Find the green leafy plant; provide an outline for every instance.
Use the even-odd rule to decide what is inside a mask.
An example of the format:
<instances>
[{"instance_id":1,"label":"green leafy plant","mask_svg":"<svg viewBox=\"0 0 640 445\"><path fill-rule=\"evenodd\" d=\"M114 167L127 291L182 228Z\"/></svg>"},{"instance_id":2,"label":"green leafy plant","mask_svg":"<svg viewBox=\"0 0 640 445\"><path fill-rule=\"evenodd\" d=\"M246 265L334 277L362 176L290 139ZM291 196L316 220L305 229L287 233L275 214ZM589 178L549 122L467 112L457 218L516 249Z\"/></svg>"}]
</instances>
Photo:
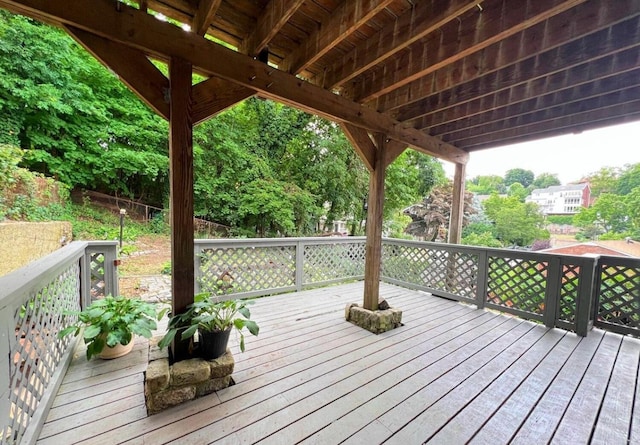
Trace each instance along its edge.
<instances>
[{"instance_id":1,"label":"green leafy plant","mask_svg":"<svg viewBox=\"0 0 640 445\"><path fill-rule=\"evenodd\" d=\"M153 330L157 328L157 322L166 314L166 309L157 312L155 305L138 299L128 298L121 296L108 296L94 302L82 311L66 311L65 315L78 316L78 321L62 330L58 334L59 339L71 334L77 337L84 328L83 337L84 341L87 346L86 355L88 359L101 353L106 346L113 347L118 344L127 345L132 339L134 334L147 338L151 338Z\"/></svg>"},{"instance_id":2,"label":"green leafy plant","mask_svg":"<svg viewBox=\"0 0 640 445\"><path fill-rule=\"evenodd\" d=\"M259 327L256 322L250 319L251 315L248 306L254 301L240 300L232 300L218 301L208 293L199 293L194 298L194 303L190 305L184 313L175 315L170 319L167 332L158 345L161 349L171 344L178 332L182 330L181 339L185 340L192 337L199 329L208 332L221 332L234 327L240 335L240 349L243 353L245 349L243 330L245 328L253 335L258 335Z\"/></svg>"}]
</instances>

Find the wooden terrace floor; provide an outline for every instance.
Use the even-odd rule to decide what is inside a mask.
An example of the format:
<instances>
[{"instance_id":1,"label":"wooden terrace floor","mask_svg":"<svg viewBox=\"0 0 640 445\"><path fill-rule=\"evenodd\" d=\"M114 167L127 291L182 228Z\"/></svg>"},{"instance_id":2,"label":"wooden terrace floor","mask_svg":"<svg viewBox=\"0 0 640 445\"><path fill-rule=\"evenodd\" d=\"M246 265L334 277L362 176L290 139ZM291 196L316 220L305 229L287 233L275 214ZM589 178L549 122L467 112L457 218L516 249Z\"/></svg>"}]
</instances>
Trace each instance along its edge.
<instances>
[{"instance_id":1,"label":"wooden terrace floor","mask_svg":"<svg viewBox=\"0 0 640 445\"><path fill-rule=\"evenodd\" d=\"M382 293L393 306L403 309L403 327L377 336L344 321L345 303L361 301L363 283L356 283L260 299L251 311L261 327L260 337L248 339L246 353L235 352L234 386L147 418L144 405L143 376L147 358L145 342L140 342L129 356L111 361L85 360L80 350L61 387L37 444L209 444L295 444L447 444L544 444L615 444L640 443L640 407L636 405L640 340L594 329L586 339L567 332L467 306L419 292L383 284Z\"/></svg>"}]
</instances>

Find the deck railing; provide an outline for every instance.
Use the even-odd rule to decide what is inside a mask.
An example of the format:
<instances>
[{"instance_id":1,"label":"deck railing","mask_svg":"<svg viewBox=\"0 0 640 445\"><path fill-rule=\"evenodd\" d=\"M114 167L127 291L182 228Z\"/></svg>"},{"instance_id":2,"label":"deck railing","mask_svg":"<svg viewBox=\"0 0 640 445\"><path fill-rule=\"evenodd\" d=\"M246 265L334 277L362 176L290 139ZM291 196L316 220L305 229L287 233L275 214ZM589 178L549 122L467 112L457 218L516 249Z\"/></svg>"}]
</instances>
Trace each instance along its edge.
<instances>
[{"instance_id":1,"label":"deck railing","mask_svg":"<svg viewBox=\"0 0 640 445\"><path fill-rule=\"evenodd\" d=\"M14 272L0 278L0 382L7 382L0 389L0 418L4 420L0 430L0 444L34 443L66 368L66 364L71 357L73 340L69 337L60 340L56 335L71 321L71 317L63 315L64 311L78 309L92 299L111 293L117 293L117 279L114 262L117 250L117 242L74 242L61 249Z\"/></svg>"},{"instance_id":2,"label":"deck railing","mask_svg":"<svg viewBox=\"0 0 640 445\"><path fill-rule=\"evenodd\" d=\"M195 240L195 248L196 290L232 295L239 298L266 295L282 292L295 291L363 278L364 274L365 237L325 238L313 238Z\"/></svg>"},{"instance_id":3,"label":"deck railing","mask_svg":"<svg viewBox=\"0 0 640 445\"><path fill-rule=\"evenodd\" d=\"M585 336L592 325L640 336L640 260L619 257L575 256L535 252L388 239L383 239L381 280L388 282L515 315L540 322L550 327L561 327ZM196 240L196 289L226 295L230 298L266 295L363 278L364 271L365 239L356 237L340 238L302 238L223 240Z\"/></svg>"}]
</instances>

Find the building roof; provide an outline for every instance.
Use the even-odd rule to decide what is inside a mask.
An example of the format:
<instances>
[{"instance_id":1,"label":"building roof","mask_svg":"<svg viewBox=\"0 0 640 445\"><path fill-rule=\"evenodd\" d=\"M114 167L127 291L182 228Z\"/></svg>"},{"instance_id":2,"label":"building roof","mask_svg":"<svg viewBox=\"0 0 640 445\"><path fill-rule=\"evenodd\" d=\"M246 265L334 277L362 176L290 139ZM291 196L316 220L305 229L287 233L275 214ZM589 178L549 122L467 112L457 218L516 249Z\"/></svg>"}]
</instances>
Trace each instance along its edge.
<instances>
[{"instance_id":1,"label":"building roof","mask_svg":"<svg viewBox=\"0 0 640 445\"><path fill-rule=\"evenodd\" d=\"M126 2L107 0L0 0L0 7L62 27L112 69L162 116L168 117L167 79L155 72L147 57L162 60L183 60L211 81L194 86L193 107L195 123L251 95L274 99L344 124L350 139L368 143L366 132L383 134L391 140L453 162L465 163L471 151L606 126L640 119L640 3L636 0L484 0L480 1L458 0L134 0Z\"/></svg>"},{"instance_id":2,"label":"building roof","mask_svg":"<svg viewBox=\"0 0 640 445\"><path fill-rule=\"evenodd\" d=\"M553 193L567 191L583 190L588 187L589 187L588 183L581 183L579 184L572 184L556 186L550 186L544 189L534 189L531 193Z\"/></svg>"},{"instance_id":3,"label":"building roof","mask_svg":"<svg viewBox=\"0 0 640 445\"><path fill-rule=\"evenodd\" d=\"M640 257L640 244L633 241L629 242L622 240L609 240L602 241L578 243L552 247L541 251L551 253L556 253L572 255L582 255L591 254L613 256L636 257Z\"/></svg>"}]
</instances>

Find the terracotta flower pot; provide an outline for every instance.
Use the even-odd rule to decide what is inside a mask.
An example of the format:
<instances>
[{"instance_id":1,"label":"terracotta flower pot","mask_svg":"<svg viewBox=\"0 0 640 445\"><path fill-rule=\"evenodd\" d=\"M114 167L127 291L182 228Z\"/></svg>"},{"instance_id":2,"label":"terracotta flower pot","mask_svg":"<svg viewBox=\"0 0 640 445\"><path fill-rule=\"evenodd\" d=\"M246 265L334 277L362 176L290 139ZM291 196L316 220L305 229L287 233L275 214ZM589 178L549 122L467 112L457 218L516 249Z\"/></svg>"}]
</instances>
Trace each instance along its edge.
<instances>
[{"instance_id":1,"label":"terracotta flower pot","mask_svg":"<svg viewBox=\"0 0 640 445\"><path fill-rule=\"evenodd\" d=\"M120 357L125 355L129 353L133 349L134 343L133 338L127 345L123 345L119 344L113 347L105 346L101 353L97 356L102 359L112 359Z\"/></svg>"}]
</instances>

